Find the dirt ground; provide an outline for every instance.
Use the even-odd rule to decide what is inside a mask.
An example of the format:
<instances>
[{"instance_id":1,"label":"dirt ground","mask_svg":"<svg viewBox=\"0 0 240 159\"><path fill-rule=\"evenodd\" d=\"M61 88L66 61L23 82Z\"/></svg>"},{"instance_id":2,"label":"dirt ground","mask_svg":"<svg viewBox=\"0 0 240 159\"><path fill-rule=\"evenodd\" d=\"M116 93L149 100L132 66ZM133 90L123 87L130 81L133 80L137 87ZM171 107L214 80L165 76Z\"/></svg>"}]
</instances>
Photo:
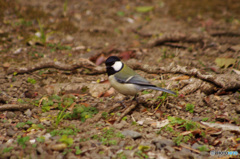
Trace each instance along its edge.
<instances>
[{"instance_id":1,"label":"dirt ground","mask_svg":"<svg viewBox=\"0 0 240 159\"><path fill-rule=\"evenodd\" d=\"M240 28L240 3L236 0L225 0L200 1L184 0L180 1L168 0L132 1L86 0L82 1L74 0L61 0L57 1L41 0L22 1L0 0L0 134L0 158L55 158L59 159L66 158L117 158L121 159L130 158L240 158ZM176 96L149 90L141 92L138 97L138 104L130 99L123 102L128 106L124 108L118 101L126 98L110 87L105 69L104 62L111 55L118 56L138 73L156 85L177 92Z\"/></svg>"}]
</instances>

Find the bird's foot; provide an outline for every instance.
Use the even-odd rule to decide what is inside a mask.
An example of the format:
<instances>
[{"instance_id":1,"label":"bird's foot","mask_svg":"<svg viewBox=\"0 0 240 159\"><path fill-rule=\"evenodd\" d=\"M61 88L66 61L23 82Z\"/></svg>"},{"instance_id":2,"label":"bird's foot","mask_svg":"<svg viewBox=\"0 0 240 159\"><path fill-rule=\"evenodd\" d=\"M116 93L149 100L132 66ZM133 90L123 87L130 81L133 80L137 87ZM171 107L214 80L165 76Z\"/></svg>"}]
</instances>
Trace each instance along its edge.
<instances>
[{"instance_id":1,"label":"bird's foot","mask_svg":"<svg viewBox=\"0 0 240 159\"><path fill-rule=\"evenodd\" d=\"M119 103L123 105L125 109L127 107L124 102L124 100L120 100L122 101L117 101L117 103Z\"/></svg>"}]
</instances>

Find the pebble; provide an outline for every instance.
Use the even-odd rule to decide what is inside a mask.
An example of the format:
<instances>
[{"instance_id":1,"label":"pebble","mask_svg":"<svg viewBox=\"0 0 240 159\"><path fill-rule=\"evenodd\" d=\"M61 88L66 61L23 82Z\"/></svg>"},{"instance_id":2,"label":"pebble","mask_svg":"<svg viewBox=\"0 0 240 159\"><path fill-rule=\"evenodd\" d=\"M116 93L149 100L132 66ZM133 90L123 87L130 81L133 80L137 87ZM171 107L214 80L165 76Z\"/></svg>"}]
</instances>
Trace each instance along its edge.
<instances>
[{"instance_id":1,"label":"pebble","mask_svg":"<svg viewBox=\"0 0 240 159\"><path fill-rule=\"evenodd\" d=\"M133 138L134 139L136 139L142 137L142 135L138 132L131 130L126 130L122 131L122 134L125 136L129 136Z\"/></svg>"},{"instance_id":2,"label":"pebble","mask_svg":"<svg viewBox=\"0 0 240 159\"><path fill-rule=\"evenodd\" d=\"M197 122L201 121L203 119L200 117L194 117L193 116L192 121Z\"/></svg>"},{"instance_id":3,"label":"pebble","mask_svg":"<svg viewBox=\"0 0 240 159\"><path fill-rule=\"evenodd\" d=\"M66 156L67 159L77 159L79 158L72 153L70 151Z\"/></svg>"},{"instance_id":4,"label":"pebble","mask_svg":"<svg viewBox=\"0 0 240 159\"><path fill-rule=\"evenodd\" d=\"M146 133L146 138L150 139L155 137L156 135L157 134L149 133L147 135Z\"/></svg>"},{"instance_id":5,"label":"pebble","mask_svg":"<svg viewBox=\"0 0 240 159\"><path fill-rule=\"evenodd\" d=\"M161 150L162 149L167 146L170 146L171 147L175 145L173 141L168 139L163 139L165 138L158 140L153 140L152 142L157 148Z\"/></svg>"},{"instance_id":6,"label":"pebble","mask_svg":"<svg viewBox=\"0 0 240 159\"><path fill-rule=\"evenodd\" d=\"M119 123L115 123L114 126L116 129L122 129L127 123L127 122L123 120Z\"/></svg>"},{"instance_id":7,"label":"pebble","mask_svg":"<svg viewBox=\"0 0 240 159\"><path fill-rule=\"evenodd\" d=\"M236 109L235 110L237 114L240 114L240 105L236 106Z\"/></svg>"},{"instance_id":8,"label":"pebble","mask_svg":"<svg viewBox=\"0 0 240 159\"><path fill-rule=\"evenodd\" d=\"M194 143L192 146L193 149L199 149L197 148L203 146L198 144L199 143Z\"/></svg>"},{"instance_id":9,"label":"pebble","mask_svg":"<svg viewBox=\"0 0 240 159\"><path fill-rule=\"evenodd\" d=\"M15 132L12 128L8 128L6 131L7 135L8 136L12 137L13 136L16 134L16 130Z\"/></svg>"},{"instance_id":10,"label":"pebble","mask_svg":"<svg viewBox=\"0 0 240 159\"><path fill-rule=\"evenodd\" d=\"M31 119L28 121L30 121L34 124L38 124L39 122L39 120L37 119Z\"/></svg>"},{"instance_id":11,"label":"pebble","mask_svg":"<svg viewBox=\"0 0 240 159\"><path fill-rule=\"evenodd\" d=\"M32 113L30 109L27 109L24 113L27 117L31 117L32 115Z\"/></svg>"},{"instance_id":12,"label":"pebble","mask_svg":"<svg viewBox=\"0 0 240 159\"><path fill-rule=\"evenodd\" d=\"M15 113L14 113L10 111L11 112L7 112L6 116L8 119L12 119L16 116Z\"/></svg>"}]
</instances>

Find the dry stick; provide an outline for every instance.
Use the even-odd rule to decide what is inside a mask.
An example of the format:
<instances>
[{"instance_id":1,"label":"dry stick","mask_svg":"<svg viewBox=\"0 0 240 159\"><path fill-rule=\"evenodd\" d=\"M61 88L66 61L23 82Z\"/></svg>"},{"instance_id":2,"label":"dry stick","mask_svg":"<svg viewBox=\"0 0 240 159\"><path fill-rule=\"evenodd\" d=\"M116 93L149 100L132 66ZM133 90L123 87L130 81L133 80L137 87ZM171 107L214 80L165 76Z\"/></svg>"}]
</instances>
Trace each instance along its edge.
<instances>
[{"instance_id":1,"label":"dry stick","mask_svg":"<svg viewBox=\"0 0 240 159\"><path fill-rule=\"evenodd\" d=\"M235 32L223 31L213 31L215 32L210 32L210 35L213 36L232 36L230 37L235 36L239 37L240 35L240 33L239 32Z\"/></svg>"},{"instance_id":2,"label":"dry stick","mask_svg":"<svg viewBox=\"0 0 240 159\"><path fill-rule=\"evenodd\" d=\"M99 67L96 67L96 65L87 59L80 58L76 63L75 63L71 65L59 62L60 61L51 61L49 60L32 65L26 66L27 67L15 68L11 68L7 70L7 75L11 74L15 72L19 74L28 73L38 70L46 68L53 68L61 70L70 71L77 70L75 69L81 68L85 68L92 69L94 71L103 73L104 71L103 69L99 69Z\"/></svg>"},{"instance_id":3,"label":"dry stick","mask_svg":"<svg viewBox=\"0 0 240 159\"><path fill-rule=\"evenodd\" d=\"M5 104L0 106L0 111L13 110L20 110L31 109L34 107L32 105L26 104L18 105L20 104Z\"/></svg>"},{"instance_id":4,"label":"dry stick","mask_svg":"<svg viewBox=\"0 0 240 159\"><path fill-rule=\"evenodd\" d=\"M124 116L125 116L139 104L136 102L135 102L130 106L126 108L126 109L117 120L116 122L119 123Z\"/></svg>"},{"instance_id":5,"label":"dry stick","mask_svg":"<svg viewBox=\"0 0 240 159\"><path fill-rule=\"evenodd\" d=\"M191 69L177 65L176 66L172 63L167 67L155 67L147 65L141 65L134 63L130 65L135 69L141 70L148 73L153 73L157 74L162 73L172 73L176 74L177 73L184 74L190 76L195 76L195 77L200 79L211 83L218 87L222 88L222 90L229 90L236 89L240 89L240 77L236 75L231 74L231 75L222 74L217 76L215 75L208 75L202 74L199 70L195 68Z\"/></svg>"},{"instance_id":6,"label":"dry stick","mask_svg":"<svg viewBox=\"0 0 240 159\"><path fill-rule=\"evenodd\" d=\"M200 153L200 151L192 148L184 145L183 144L179 145L182 146L184 148L188 149L197 153Z\"/></svg>"},{"instance_id":7,"label":"dry stick","mask_svg":"<svg viewBox=\"0 0 240 159\"><path fill-rule=\"evenodd\" d=\"M165 44L167 42L182 42L195 43L199 42L203 44L203 37L196 35L188 35L176 33L177 34L168 34L164 35L159 38L149 42L148 45L149 47L153 47Z\"/></svg>"}]
</instances>

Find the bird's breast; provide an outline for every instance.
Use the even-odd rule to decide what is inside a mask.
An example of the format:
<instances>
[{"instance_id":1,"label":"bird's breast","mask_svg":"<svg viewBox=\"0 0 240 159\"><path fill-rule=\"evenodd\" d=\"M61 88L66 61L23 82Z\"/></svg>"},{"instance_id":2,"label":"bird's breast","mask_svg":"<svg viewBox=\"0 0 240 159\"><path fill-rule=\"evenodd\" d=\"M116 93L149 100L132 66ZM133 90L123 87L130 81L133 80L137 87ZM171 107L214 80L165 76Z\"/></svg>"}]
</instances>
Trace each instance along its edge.
<instances>
[{"instance_id":1,"label":"bird's breast","mask_svg":"<svg viewBox=\"0 0 240 159\"><path fill-rule=\"evenodd\" d=\"M133 95L137 94L139 90L137 86L133 84L124 83L120 83L115 79L114 75L110 75L112 76L109 76L109 80L112 87L120 93L124 95Z\"/></svg>"}]
</instances>

